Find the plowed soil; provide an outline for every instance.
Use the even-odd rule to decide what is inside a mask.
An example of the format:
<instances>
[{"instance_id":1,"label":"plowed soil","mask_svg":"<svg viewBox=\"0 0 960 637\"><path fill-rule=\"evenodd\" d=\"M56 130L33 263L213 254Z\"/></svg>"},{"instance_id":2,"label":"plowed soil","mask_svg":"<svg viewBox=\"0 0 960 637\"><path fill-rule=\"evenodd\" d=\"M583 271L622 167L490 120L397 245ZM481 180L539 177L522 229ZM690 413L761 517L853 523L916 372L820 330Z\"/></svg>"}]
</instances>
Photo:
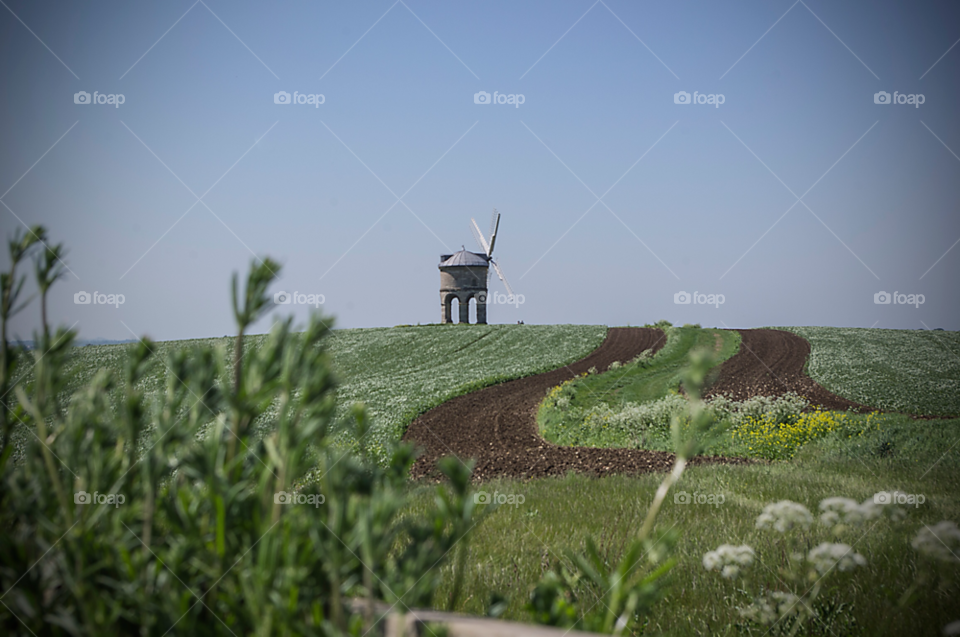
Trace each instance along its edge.
<instances>
[{"instance_id":1,"label":"plowed soil","mask_svg":"<svg viewBox=\"0 0 960 637\"><path fill-rule=\"evenodd\" d=\"M411 472L413 478L436 477L436 462L443 456L454 455L462 459L475 458L474 480L485 480L496 477L529 478L564 474L570 471L601 476L609 474L634 474L669 470L674 461L674 454L663 452L629 449L606 449L555 446L538 436L535 414L540 402L551 388L594 367L603 372L613 361L628 362L647 349L659 350L666 340L662 330L647 328L612 328L599 348L582 360L550 372L508 382L455 398L423 414L409 426L403 440L417 443L422 452ZM742 458L692 458L690 464L717 463L746 463Z\"/></svg>"},{"instance_id":2,"label":"plowed soil","mask_svg":"<svg viewBox=\"0 0 960 637\"><path fill-rule=\"evenodd\" d=\"M853 402L829 392L804 373L804 365L810 353L810 345L805 339L790 332L767 329L739 330L742 340L740 352L723 363L720 367L717 381L704 392L705 397L722 394L739 401L758 396L776 396L792 392L804 397L813 405L832 410L872 411L870 407Z\"/></svg>"}]
</instances>

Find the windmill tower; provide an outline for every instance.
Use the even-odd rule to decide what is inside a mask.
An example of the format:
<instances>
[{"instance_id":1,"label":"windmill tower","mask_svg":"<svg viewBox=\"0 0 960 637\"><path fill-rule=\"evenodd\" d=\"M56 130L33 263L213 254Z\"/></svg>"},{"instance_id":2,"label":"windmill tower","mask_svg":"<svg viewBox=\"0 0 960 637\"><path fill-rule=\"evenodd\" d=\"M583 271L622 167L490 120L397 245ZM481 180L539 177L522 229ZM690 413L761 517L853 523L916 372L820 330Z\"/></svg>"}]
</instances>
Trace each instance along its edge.
<instances>
[{"instance_id":1,"label":"windmill tower","mask_svg":"<svg viewBox=\"0 0 960 637\"><path fill-rule=\"evenodd\" d=\"M488 284L490 273L489 268L491 264L510 295L513 293L498 264L493 260L492 255L499 225L500 214L494 209L491 221L489 242L482 234L475 220L471 218L471 231L483 251L482 253L469 252L464 249L453 254L441 255L439 267L441 274L440 295L441 299L442 323L452 323L452 301L456 298L458 302L459 323L469 324L469 302L471 298L476 299L476 324L486 324L486 307Z\"/></svg>"}]
</instances>

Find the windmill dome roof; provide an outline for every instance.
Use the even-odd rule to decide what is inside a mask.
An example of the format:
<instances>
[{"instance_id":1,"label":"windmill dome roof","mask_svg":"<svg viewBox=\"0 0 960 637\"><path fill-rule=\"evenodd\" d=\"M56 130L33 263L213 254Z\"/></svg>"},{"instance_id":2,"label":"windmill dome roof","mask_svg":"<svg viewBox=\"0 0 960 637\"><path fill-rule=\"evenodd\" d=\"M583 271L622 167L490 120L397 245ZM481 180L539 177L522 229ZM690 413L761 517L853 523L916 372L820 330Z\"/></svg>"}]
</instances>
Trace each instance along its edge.
<instances>
[{"instance_id":1,"label":"windmill dome roof","mask_svg":"<svg viewBox=\"0 0 960 637\"><path fill-rule=\"evenodd\" d=\"M464 249L451 255L441 255L441 260L440 267L455 266L471 266L488 267L488 260L487 255L470 252Z\"/></svg>"}]
</instances>

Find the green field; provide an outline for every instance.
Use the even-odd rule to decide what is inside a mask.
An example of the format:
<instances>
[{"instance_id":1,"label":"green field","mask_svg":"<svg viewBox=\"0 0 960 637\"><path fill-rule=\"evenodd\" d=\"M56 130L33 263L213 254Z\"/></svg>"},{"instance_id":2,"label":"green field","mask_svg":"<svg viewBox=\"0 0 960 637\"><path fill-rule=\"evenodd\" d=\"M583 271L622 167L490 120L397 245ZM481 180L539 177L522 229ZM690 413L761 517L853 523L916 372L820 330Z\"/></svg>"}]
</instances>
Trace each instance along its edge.
<instances>
[{"instance_id":1,"label":"green field","mask_svg":"<svg viewBox=\"0 0 960 637\"><path fill-rule=\"evenodd\" d=\"M807 367L808 374L827 389L843 397L884 410L927 415L960 415L960 332L939 331L812 327L777 327L795 333L811 342L811 354Z\"/></svg>"},{"instance_id":2,"label":"green field","mask_svg":"<svg viewBox=\"0 0 960 637\"><path fill-rule=\"evenodd\" d=\"M601 344L608 329L603 326L554 325L470 325L433 326L335 330L327 343L340 384L338 391L338 409L344 415L354 402L364 402L375 424L371 434L371 450L381 453L389 442L398 440L416 415L453 397L494 383L550 370L582 358ZM76 348L70 369L77 374L77 382L91 378L100 369L110 370L120 376L129 345L97 345ZM232 365L233 338L222 338L157 342L157 360L164 361L167 350L214 345L224 349L228 368ZM163 390L167 371L159 361L142 384L147 397ZM259 348L266 338L262 334L246 337L245 346L249 350ZM32 375L27 370L20 382L31 383ZM32 362L28 353L22 369L29 370Z\"/></svg>"}]
</instances>

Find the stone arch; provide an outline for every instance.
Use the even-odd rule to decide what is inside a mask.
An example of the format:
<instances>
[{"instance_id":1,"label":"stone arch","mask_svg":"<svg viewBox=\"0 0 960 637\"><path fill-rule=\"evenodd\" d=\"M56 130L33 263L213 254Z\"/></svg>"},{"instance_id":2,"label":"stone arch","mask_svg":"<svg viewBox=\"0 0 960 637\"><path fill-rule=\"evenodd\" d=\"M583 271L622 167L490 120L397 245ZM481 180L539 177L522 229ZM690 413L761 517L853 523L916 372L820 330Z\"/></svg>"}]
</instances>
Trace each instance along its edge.
<instances>
[{"instance_id":1,"label":"stone arch","mask_svg":"<svg viewBox=\"0 0 960 637\"><path fill-rule=\"evenodd\" d=\"M453 312L452 301L457 300L459 305L459 298L456 292L449 292L442 295L442 317L441 322L445 324L454 322L453 317Z\"/></svg>"}]
</instances>

